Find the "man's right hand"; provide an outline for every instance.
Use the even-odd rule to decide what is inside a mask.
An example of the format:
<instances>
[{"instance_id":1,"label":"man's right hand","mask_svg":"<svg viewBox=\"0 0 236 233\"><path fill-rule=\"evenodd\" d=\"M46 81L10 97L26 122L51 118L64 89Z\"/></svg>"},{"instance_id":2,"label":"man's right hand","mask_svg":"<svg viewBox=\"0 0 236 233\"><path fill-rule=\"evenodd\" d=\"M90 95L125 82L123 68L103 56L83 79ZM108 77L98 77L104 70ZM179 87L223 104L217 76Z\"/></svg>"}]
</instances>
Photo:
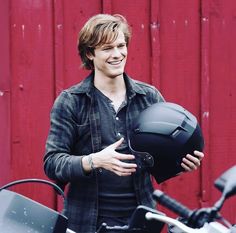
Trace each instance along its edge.
<instances>
[{"instance_id":1,"label":"man's right hand","mask_svg":"<svg viewBox=\"0 0 236 233\"><path fill-rule=\"evenodd\" d=\"M122 137L121 139L112 144L99 152L88 155L83 157L82 162L85 171L88 172L92 170L91 166L91 162L92 160L93 167L96 168L102 168L110 171L113 172L119 176L128 176L135 172L137 167L136 163L124 162L126 160L134 160L134 155L130 154L126 154L118 153L116 150L122 143L124 139Z\"/></svg>"}]
</instances>

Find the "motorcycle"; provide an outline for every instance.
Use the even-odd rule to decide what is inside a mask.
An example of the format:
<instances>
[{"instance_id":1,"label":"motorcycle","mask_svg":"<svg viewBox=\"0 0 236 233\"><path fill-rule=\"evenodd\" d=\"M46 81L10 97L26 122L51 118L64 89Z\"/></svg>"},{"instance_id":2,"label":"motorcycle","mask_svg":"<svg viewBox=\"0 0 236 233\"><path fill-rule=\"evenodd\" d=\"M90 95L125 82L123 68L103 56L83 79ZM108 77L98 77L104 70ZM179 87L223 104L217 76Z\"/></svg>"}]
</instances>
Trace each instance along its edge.
<instances>
[{"instance_id":1,"label":"motorcycle","mask_svg":"<svg viewBox=\"0 0 236 233\"><path fill-rule=\"evenodd\" d=\"M174 219L164 216L159 216L149 213L145 216L148 220L150 219L154 219L158 221L164 222L168 224L173 228L171 232L183 232L190 233L194 232L203 233L236 233L236 225L233 225L226 220L220 213L220 211L226 199L236 194L236 181L235 177L236 171L236 166L234 166L225 172L216 180L214 184L216 188L222 192L220 199L211 207L192 210L189 209L185 206L170 197L161 191L156 189L153 194L158 203L166 207L180 216L182 220L178 219Z\"/></svg>"},{"instance_id":2,"label":"motorcycle","mask_svg":"<svg viewBox=\"0 0 236 233\"><path fill-rule=\"evenodd\" d=\"M0 188L0 232L3 233L61 233L75 233L75 232L67 228L68 222L67 217L60 213L50 208L22 195L7 189L15 185L26 183L40 183L48 185L53 187L57 194L61 195L65 201L65 196L63 190L59 186L52 182L46 180L40 179L22 179L9 183L5 185Z\"/></svg>"},{"instance_id":3,"label":"motorcycle","mask_svg":"<svg viewBox=\"0 0 236 233\"><path fill-rule=\"evenodd\" d=\"M180 216L180 217L176 219L166 216L163 212L141 205L138 206L131 217L128 225L122 226L108 226L105 222L100 226L96 233L111 232L138 233L156 233L161 232L166 224L169 226L169 231L173 233L236 233L236 225L233 225L221 216L220 211L226 199L236 194L236 181L235 177L236 171L236 165L222 174L215 182L215 187L222 192L221 198L215 203L213 207L203 208L192 210L183 205L160 190L155 190L153 194L154 199L160 204L166 207ZM1 208L0 213L0 225L1 233L23 233L27 232L36 233L75 233L75 232L67 228L68 220L64 215L41 204L17 193L8 190L6 189L12 186L18 184L30 182L37 182L46 184L52 186L58 194L65 198L63 190L55 184L49 181L38 179L27 179L15 181L3 186L0 189L0 204Z\"/></svg>"},{"instance_id":4,"label":"motorcycle","mask_svg":"<svg viewBox=\"0 0 236 233\"><path fill-rule=\"evenodd\" d=\"M121 227L117 226L109 227L105 223L98 229L97 233L101 232L105 232L110 230L122 232L144 232L148 233L161 232L164 226L164 224L168 224L169 228L169 232L176 233L236 233L236 225L233 225L226 220L220 213L220 211L226 199L236 194L236 165L222 174L218 179L216 179L214 184L216 188L222 192L221 198L211 207L191 210L179 202L169 196L160 190L155 190L153 194L154 199L160 204L166 207L181 217L175 219L167 216L163 213L143 206L139 206L134 213L129 224L129 225Z\"/></svg>"}]
</instances>

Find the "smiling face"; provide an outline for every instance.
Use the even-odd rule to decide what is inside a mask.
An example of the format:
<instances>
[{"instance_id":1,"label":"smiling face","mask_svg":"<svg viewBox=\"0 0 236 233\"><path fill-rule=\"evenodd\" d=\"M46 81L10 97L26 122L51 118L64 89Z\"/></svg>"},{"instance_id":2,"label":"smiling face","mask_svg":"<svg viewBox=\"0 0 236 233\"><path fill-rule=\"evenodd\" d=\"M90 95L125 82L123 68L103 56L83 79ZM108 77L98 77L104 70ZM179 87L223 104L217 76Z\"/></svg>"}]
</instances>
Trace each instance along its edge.
<instances>
[{"instance_id":1,"label":"smiling face","mask_svg":"<svg viewBox=\"0 0 236 233\"><path fill-rule=\"evenodd\" d=\"M123 75L124 70L127 58L127 47L123 31L119 31L117 38L112 43L108 43L94 49L94 55L90 55L88 56L93 62L95 74L97 76L105 76L110 78L114 78L118 76Z\"/></svg>"}]
</instances>

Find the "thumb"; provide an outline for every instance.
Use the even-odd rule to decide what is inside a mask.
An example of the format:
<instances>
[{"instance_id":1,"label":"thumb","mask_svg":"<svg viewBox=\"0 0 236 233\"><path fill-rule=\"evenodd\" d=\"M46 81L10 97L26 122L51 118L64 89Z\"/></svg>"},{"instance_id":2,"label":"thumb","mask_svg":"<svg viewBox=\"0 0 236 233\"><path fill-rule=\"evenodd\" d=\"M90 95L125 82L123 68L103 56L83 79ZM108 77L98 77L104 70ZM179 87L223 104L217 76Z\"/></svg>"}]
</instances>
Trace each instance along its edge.
<instances>
[{"instance_id":1,"label":"thumb","mask_svg":"<svg viewBox=\"0 0 236 233\"><path fill-rule=\"evenodd\" d=\"M121 145L124 140L124 138L122 138L120 139L114 143L109 146L111 148L115 150L117 148Z\"/></svg>"}]
</instances>

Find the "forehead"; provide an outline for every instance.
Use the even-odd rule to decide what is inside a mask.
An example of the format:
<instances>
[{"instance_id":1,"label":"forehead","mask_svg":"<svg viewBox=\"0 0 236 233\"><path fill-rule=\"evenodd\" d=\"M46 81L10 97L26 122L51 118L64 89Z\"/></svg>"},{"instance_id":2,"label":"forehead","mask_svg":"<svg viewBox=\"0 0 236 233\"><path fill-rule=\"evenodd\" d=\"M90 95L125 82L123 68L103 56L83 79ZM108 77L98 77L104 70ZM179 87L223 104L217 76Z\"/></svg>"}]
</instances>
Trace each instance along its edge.
<instances>
[{"instance_id":1,"label":"forehead","mask_svg":"<svg viewBox=\"0 0 236 233\"><path fill-rule=\"evenodd\" d=\"M120 30L119 30L116 38L113 40L105 42L99 46L97 47L102 47L110 45L110 46L122 43L126 43L124 33Z\"/></svg>"}]
</instances>

